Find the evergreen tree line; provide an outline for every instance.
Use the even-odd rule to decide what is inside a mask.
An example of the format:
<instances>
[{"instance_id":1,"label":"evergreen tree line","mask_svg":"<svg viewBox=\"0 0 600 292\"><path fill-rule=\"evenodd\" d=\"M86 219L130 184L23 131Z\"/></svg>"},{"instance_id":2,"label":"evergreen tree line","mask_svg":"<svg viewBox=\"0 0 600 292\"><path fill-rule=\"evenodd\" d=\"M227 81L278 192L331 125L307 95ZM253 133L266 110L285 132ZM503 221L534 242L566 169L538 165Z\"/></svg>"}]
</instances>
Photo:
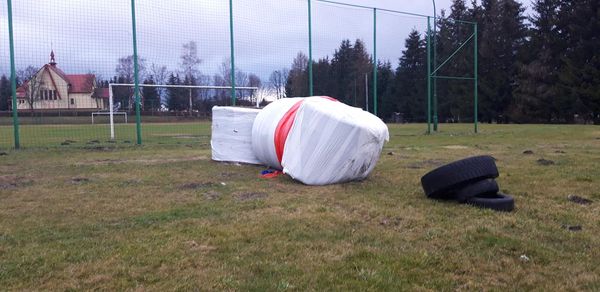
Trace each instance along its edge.
<instances>
[{"instance_id":1,"label":"evergreen tree line","mask_svg":"<svg viewBox=\"0 0 600 292\"><path fill-rule=\"evenodd\" d=\"M467 40L473 32L473 25L453 21L462 20L478 23L479 120L486 122L547 123L600 122L600 0L569 1L565 0L534 0L532 15L526 17L524 5L514 0L484 0L479 3L474 0L468 6L464 0L454 0L449 12L443 11L436 24L436 60L439 65ZM405 120L419 122L426 120L427 74L427 34L413 30L405 40L405 47L395 69L390 61L378 61L377 91L380 117L388 119L395 113L402 113ZM344 40L332 56L313 61L314 95L331 95L350 105L366 108L365 102L367 93L372 107L372 72L374 64L362 41ZM473 121L473 81L438 79L436 88L440 121ZM285 86L286 96L308 96L308 58L300 52L293 61ZM451 60L436 73L440 76L473 77L473 42L466 44Z\"/></svg>"}]
</instances>

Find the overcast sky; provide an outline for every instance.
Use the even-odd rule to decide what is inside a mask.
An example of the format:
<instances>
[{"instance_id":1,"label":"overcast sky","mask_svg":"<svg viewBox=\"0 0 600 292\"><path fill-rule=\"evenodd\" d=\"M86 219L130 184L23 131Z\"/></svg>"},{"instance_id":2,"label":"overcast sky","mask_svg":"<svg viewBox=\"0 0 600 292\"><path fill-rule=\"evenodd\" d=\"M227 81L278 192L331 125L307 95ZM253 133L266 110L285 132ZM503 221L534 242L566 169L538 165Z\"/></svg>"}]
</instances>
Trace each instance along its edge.
<instances>
[{"instance_id":1,"label":"overcast sky","mask_svg":"<svg viewBox=\"0 0 600 292\"><path fill-rule=\"evenodd\" d=\"M13 1L14 31L17 69L31 65L39 67L48 62L50 49L54 49L59 67L69 74L94 72L105 78L112 77L119 57L132 54L130 1L116 0L95 1L89 0L54 0L50 1L30 0ZM228 0L171 0L167 2L147 0L137 0L138 53L150 64L166 65L169 70L178 70L182 44L191 41L197 42L200 56L203 60L200 68L203 74L216 74L221 63L229 57L229 13ZM256 73L265 81L273 70L289 66L297 52L308 53L307 0L234 0L234 19L235 59L237 67L244 71ZM315 59L331 55L343 39L363 39L370 54L373 47L373 11L324 3L313 0L313 49ZM377 14L377 35L378 59L392 61L395 65L404 47L404 41L411 29L426 30L426 20L422 18L383 12ZM337 0L342 2L429 15L434 14L431 0ZM0 73L8 72L9 57L6 1L0 1ZM436 0L438 9L448 9L452 0Z\"/></svg>"}]
</instances>

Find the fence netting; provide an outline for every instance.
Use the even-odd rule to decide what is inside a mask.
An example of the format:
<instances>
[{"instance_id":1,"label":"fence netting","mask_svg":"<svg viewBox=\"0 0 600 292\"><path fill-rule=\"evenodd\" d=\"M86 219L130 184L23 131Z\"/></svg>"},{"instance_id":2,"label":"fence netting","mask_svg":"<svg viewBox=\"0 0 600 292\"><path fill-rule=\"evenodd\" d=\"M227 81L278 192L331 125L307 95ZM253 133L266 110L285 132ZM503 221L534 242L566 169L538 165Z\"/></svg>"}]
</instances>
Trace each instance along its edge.
<instances>
[{"instance_id":1,"label":"fence netting","mask_svg":"<svg viewBox=\"0 0 600 292\"><path fill-rule=\"evenodd\" d=\"M20 146L26 147L93 147L97 145L176 144L209 143L211 108L216 105L227 106L261 107L278 98L315 95L328 95L348 104L368 110L389 122L425 122L427 118L427 63L427 16L314 0L267 0L197 1L175 0L167 2L144 0L128 1L115 0L97 1L12 1L12 17L17 85L16 97ZM470 77L473 66L472 44L461 46L473 32L472 25L441 18L435 27L442 30L435 39L439 43L435 60L439 63L454 54L452 61L438 71L438 75ZM16 146L11 103L9 38L8 25L2 25L0 33L0 149ZM434 91L444 110L439 113L440 120L469 120L473 105L464 102L464 96L469 94L468 79L458 80L459 86L438 77ZM0 22L7 24L9 14L7 1L0 1ZM135 92L136 60L139 94ZM134 15L135 11L135 33L132 24ZM139 97L139 112L135 107ZM463 47L455 55L453 50Z\"/></svg>"}]
</instances>

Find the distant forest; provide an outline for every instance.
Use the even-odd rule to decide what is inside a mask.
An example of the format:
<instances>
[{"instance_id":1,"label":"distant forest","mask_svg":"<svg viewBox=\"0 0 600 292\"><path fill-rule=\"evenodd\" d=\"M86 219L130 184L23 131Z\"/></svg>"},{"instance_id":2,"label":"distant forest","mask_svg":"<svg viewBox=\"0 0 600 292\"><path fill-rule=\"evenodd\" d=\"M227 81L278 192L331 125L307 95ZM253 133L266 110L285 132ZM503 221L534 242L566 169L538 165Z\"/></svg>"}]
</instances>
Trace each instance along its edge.
<instances>
[{"instance_id":1,"label":"distant forest","mask_svg":"<svg viewBox=\"0 0 600 292\"><path fill-rule=\"evenodd\" d=\"M512 0L483 0L480 6L474 0L468 6L464 0L454 0L449 13L442 11L437 23L437 61L442 62L472 34L472 26L456 24L453 19L478 22L479 70L479 118L482 122L515 123L600 123L600 0L571 1L567 0L538 0L533 2L533 15L526 17L522 3ZM413 122L426 121L427 64L426 33L413 30L405 41L405 48L396 68L388 61L379 61L377 86L380 118L388 119L395 112L402 113L405 120ZM361 40L352 41L344 40L332 56L313 61L314 95L331 95L346 103L364 108L366 85L371 97L373 91L365 82L365 75L371 85L373 63ZM466 122L473 119L473 81L437 80L440 121ZM308 94L307 57L300 52L291 65L286 84L286 96L304 96ZM437 74L448 76L472 76L473 66L473 47L470 43Z\"/></svg>"}]
</instances>

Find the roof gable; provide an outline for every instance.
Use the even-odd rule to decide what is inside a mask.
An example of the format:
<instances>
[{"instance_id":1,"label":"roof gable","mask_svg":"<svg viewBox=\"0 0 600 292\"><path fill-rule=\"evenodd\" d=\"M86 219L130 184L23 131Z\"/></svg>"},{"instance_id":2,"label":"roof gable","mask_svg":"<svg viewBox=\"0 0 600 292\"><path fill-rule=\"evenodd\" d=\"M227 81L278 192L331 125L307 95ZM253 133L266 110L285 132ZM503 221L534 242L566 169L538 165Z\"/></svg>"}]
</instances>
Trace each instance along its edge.
<instances>
[{"instance_id":1,"label":"roof gable","mask_svg":"<svg viewBox=\"0 0 600 292\"><path fill-rule=\"evenodd\" d=\"M66 75L68 81L70 86L69 89L69 93L92 93L94 88L95 78L95 74L77 74L73 75Z\"/></svg>"}]
</instances>

